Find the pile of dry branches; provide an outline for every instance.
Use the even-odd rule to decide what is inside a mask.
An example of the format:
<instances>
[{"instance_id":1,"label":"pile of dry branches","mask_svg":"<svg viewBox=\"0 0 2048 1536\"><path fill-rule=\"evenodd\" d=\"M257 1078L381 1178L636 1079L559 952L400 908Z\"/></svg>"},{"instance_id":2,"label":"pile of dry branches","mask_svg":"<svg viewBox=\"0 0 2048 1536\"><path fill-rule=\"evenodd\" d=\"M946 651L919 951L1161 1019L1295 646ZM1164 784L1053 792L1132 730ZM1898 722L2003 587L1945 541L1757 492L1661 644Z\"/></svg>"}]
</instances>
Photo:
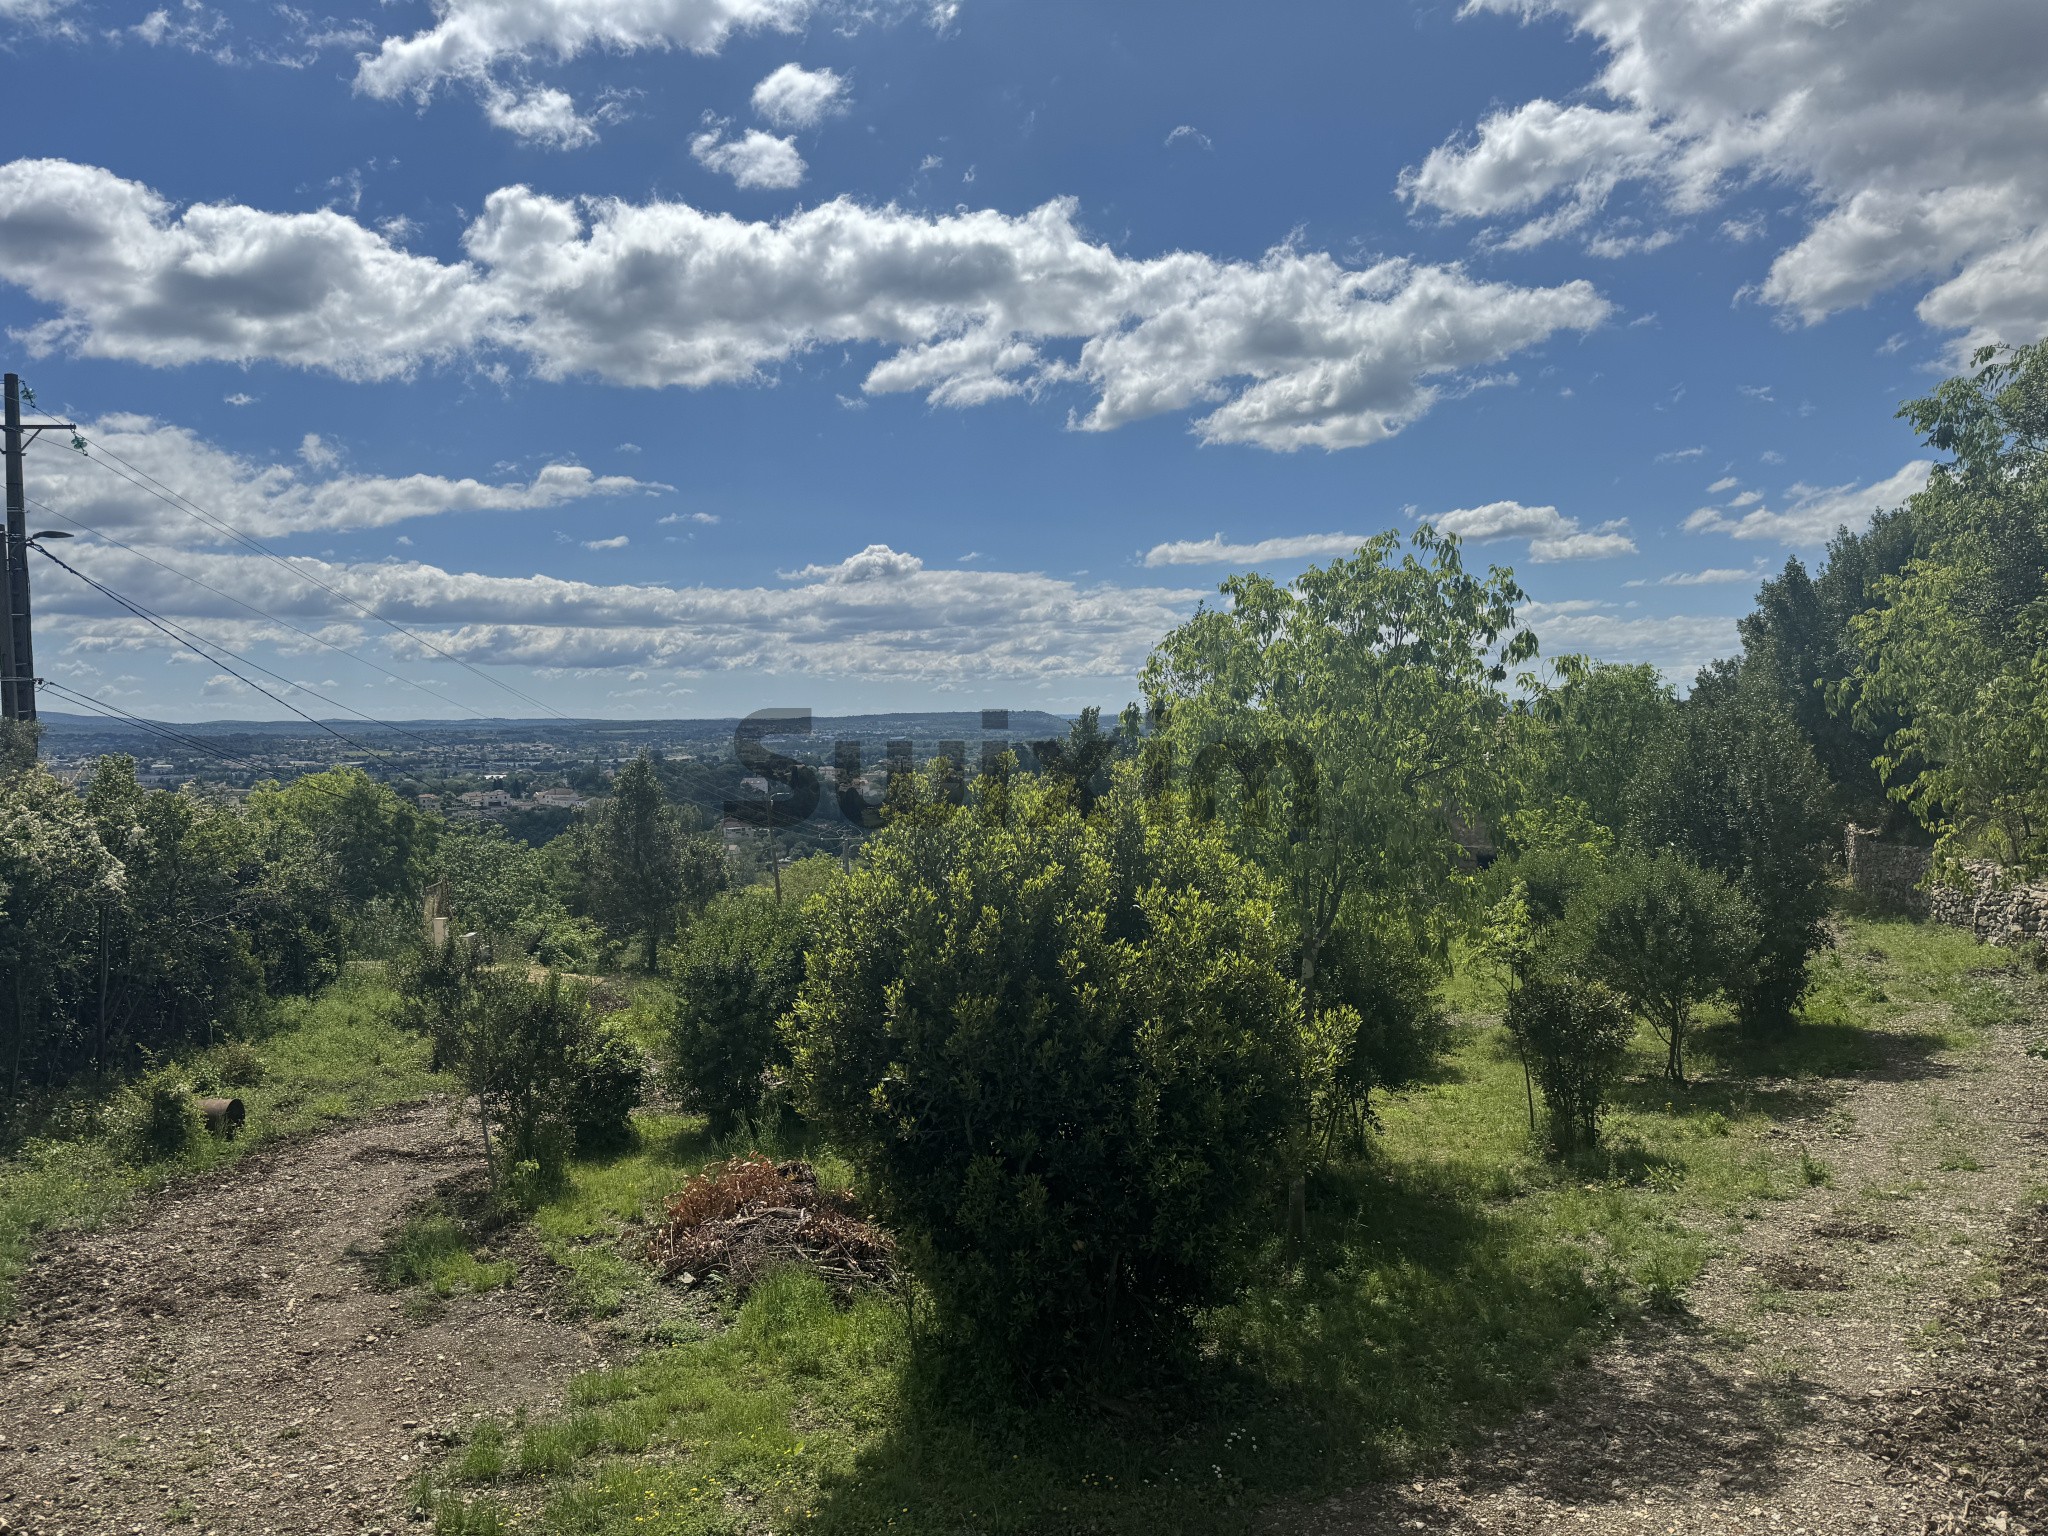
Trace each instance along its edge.
<instances>
[{"instance_id":1,"label":"pile of dry branches","mask_svg":"<svg viewBox=\"0 0 2048 1536\"><path fill-rule=\"evenodd\" d=\"M669 1201L666 1216L650 1245L650 1256L666 1277L689 1284L716 1274L742 1294L770 1270L793 1265L810 1270L841 1292L892 1281L894 1244L886 1232L860 1219L846 1193L820 1191L815 1169L801 1160L775 1164L758 1157L738 1157L716 1166L689 1180Z\"/></svg>"}]
</instances>

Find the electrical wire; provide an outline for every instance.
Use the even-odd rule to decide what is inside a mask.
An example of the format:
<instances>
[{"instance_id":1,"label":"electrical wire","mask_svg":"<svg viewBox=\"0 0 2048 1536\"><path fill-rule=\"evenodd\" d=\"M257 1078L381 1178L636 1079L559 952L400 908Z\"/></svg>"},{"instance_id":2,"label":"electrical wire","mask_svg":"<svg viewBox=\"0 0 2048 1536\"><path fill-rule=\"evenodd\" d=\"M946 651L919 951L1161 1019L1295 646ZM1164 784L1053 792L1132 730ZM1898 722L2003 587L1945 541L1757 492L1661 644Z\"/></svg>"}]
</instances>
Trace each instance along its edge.
<instances>
[{"instance_id":1,"label":"electrical wire","mask_svg":"<svg viewBox=\"0 0 2048 1536\"><path fill-rule=\"evenodd\" d=\"M96 441L89 442L81 436L73 441L83 456L130 484L180 510L350 606L371 619L465 669L478 678L558 718L567 720L575 718L498 678L382 614L271 550L268 546L207 511L200 503L168 486Z\"/></svg>"},{"instance_id":2,"label":"electrical wire","mask_svg":"<svg viewBox=\"0 0 2048 1536\"><path fill-rule=\"evenodd\" d=\"M442 704L462 709L482 719L493 719L487 713L430 688L346 647L267 612L104 531L29 496L28 502L43 512L139 558L261 618L416 690ZM391 722L378 721L394 729L402 729Z\"/></svg>"},{"instance_id":3,"label":"electrical wire","mask_svg":"<svg viewBox=\"0 0 2048 1536\"><path fill-rule=\"evenodd\" d=\"M60 694L69 701L104 717L117 719L188 750L236 766L254 771L258 765L208 745L196 738L184 735L163 724L132 713L105 700L51 680L43 679L37 682L40 689Z\"/></svg>"},{"instance_id":4,"label":"electrical wire","mask_svg":"<svg viewBox=\"0 0 2048 1536\"><path fill-rule=\"evenodd\" d=\"M31 548L185 648L306 721L360 751L374 757L388 754L359 742L248 678L210 654L195 640L179 633L174 621L168 621L80 571L39 545L31 543ZM214 642L205 642L255 669L274 677L279 676ZM284 679L287 686L321 697L312 690Z\"/></svg>"}]
</instances>

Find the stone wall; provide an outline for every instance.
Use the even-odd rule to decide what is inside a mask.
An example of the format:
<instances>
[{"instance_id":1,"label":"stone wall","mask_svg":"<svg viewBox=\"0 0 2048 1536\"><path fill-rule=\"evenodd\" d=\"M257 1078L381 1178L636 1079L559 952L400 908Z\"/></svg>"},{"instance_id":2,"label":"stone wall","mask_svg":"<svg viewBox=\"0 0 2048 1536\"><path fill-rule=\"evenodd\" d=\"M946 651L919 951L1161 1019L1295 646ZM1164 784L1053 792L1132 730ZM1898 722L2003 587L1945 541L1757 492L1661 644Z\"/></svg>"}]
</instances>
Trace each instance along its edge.
<instances>
[{"instance_id":1,"label":"stone wall","mask_svg":"<svg viewBox=\"0 0 2048 1536\"><path fill-rule=\"evenodd\" d=\"M1985 860L1964 863L1968 886L1935 885L1924 889L1931 864L1931 849L1881 841L1873 832L1851 826L1847 833L1846 858L1852 886L1879 910L1928 917L1937 922L1969 929L1987 943L2004 945L2031 939L2048 940L2048 885L2008 883L1999 865Z\"/></svg>"},{"instance_id":2,"label":"stone wall","mask_svg":"<svg viewBox=\"0 0 2048 1536\"><path fill-rule=\"evenodd\" d=\"M2034 939L2048 939L2048 885L2007 883L1999 866L1987 861L1970 861L1964 865L1970 884L1968 888L1943 886L1934 888L1929 902L1930 916L1936 921L1969 929L1988 944L2003 945Z\"/></svg>"}]
</instances>

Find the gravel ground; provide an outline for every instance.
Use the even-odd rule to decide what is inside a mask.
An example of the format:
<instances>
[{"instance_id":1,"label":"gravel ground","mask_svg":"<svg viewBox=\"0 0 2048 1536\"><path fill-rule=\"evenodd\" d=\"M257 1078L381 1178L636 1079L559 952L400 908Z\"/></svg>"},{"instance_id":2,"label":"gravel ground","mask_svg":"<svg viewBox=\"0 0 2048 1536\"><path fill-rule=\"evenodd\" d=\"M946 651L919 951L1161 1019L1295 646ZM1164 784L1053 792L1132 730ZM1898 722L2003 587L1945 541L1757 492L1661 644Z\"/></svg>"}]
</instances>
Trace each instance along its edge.
<instances>
[{"instance_id":1,"label":"gravel ground","mask_svg":"<svg viewBox=\"0 0 2048 1536\"><path fill-rule=\"evenodd\" d=\"M1427 1480L1369 1489L1284 1515L1273 1528L1325 1536L1396 1532L1777 1533L1782 1536L1975 1530L2048 1533L2048 1406L2041 1389L2048 1352L2048 1303L2038 1296L2048 1261L2048 1224L2021 1214L2025 1197L2048 1180L2048 1062L2027 1056L2018 1026L2003 1027L1969 1050L1920 1055L1908 1043L1928 1019L1897 1020L1888 1067L1842 1087L1826 1105L1773 1131L1826 1166L1827 1181L1761 1207L1688 1293L1686 1316L1637 1328L1481 1449ZM1983 1408L1986 1379L2002 1385L1993 1407Z\"/></svg>"},{"instance_id":2,"label":"gravel ground","mask_svg":"<svg viewBox=\"0 0 2048 1536\"><path fill-rule=\"evenodd\" d=\"M311 1533L393 1531L410 1521L407 1485L476 1410L556 1405L570 1376L601 1363L606 1342L553 1317L535 1264L508 1288L422 1309L377 1288L365 1258L439 1184L476 1166L475 1144L441 1102L258 1154L217 1178L178 1188L120 1227L51 1244L23 1278L19 1313L0 1335L0 1531L46 1533L155 1532Z\"/></svg>"}]
</instances>

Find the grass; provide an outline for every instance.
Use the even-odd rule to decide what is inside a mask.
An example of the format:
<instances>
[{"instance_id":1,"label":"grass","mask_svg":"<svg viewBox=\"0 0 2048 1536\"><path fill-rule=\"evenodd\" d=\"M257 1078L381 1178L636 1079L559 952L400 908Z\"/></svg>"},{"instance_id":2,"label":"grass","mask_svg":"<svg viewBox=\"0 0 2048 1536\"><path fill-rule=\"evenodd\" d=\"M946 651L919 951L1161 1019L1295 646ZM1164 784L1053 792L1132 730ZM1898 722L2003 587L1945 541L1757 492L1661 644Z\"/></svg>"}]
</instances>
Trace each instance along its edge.
<instances>
[{"instance_id":1,"label":"grass","mask_svg":"<svg viewBox=\"0 0 2048 1536\"><path fill-rule=\"evenodd\" d=\"M473 1250L470 1233L452 1216L437 1205L411 1215L377 1258L378 1277L392 1289L418 1285L445 1299L463 1291L479 1293L508 1284L517 1273L517 1265L509 1260L493 1260Z\"/></svg>"},{"instance_id":2,"label":"grass","mask_svg":"<svg viewBox=\"0 0 2048 1536\"><path fill-rule=\"evenodd\" d=\"M446 1084L428 1069L429 1046L389 1023L389 996L377 967L360 966L315 998L279 1002L271 1026L259 1037L192 1054L172 1064L180 1076L202 1089L230 1090L245 1101L248 1117L243 1134L229 1141L202 1135L186 1151L160 1162L141 1164L126 1160L101 1111L109 1097L104 1086L85 1085L45 1115L37 1133L8 1149L0 1161L0 1319L11 1312L13 1283L43 1232L93 1228L119 1217L135 1200L174 1179L225 1165L274 1140L425 1097Z\"/></svg>"},{"instance_id":3,"label":"grass","mask_svg":"<svg viewBox=\"0 0 2048 1536\"><path fill-rule=\"evenodd\" d=\"M1769 1135L1777 1120L1825 1109L1837 1080L1868 1072L1914 1073L2006 1016L1992 957L1966 934L1901 922L1849 919L1843 947L1820 957L1806 1024L1779 1041L1752 1042L1710 1012L1692 1043L1693 1082L1679 1088L1660 1077L1662 1043L1643 1033L1596 1154L1564 1168L1545 1160L1529 1134L1522 1077L1484 980L1459 975L1446 993L1458 1023L1432 1080L1382 1102L1377 1154L1367 1163L1324 1170L1311 1181L1309 1243L1267 1253L1256 1285L1202 1321L1203 1360L1169 1389L1119 1400L965 1412L926 1378L899 1302L872 1296L838 1309L815 1279L792 1273L772 1279L729 1316L575 1383L563 1412L503 1427L492 1486L515 1489L535 1529L592 1535L812 1530L827 1532L1247 1531L1272 1504L1415 1469L1546 1396L1562 1373L1630 1317L1675 1309L1720 1240L1769 1203L1833 1181L1823 1146L1854 1123L1823 1114L1816 1148ZM650 1282L618 1236L715 1153L687 1119L649 1118L634 1152L573 1168L564 1190L533 1217L543 1243L599 1312Z\"/></svg>"}]
</instances>

